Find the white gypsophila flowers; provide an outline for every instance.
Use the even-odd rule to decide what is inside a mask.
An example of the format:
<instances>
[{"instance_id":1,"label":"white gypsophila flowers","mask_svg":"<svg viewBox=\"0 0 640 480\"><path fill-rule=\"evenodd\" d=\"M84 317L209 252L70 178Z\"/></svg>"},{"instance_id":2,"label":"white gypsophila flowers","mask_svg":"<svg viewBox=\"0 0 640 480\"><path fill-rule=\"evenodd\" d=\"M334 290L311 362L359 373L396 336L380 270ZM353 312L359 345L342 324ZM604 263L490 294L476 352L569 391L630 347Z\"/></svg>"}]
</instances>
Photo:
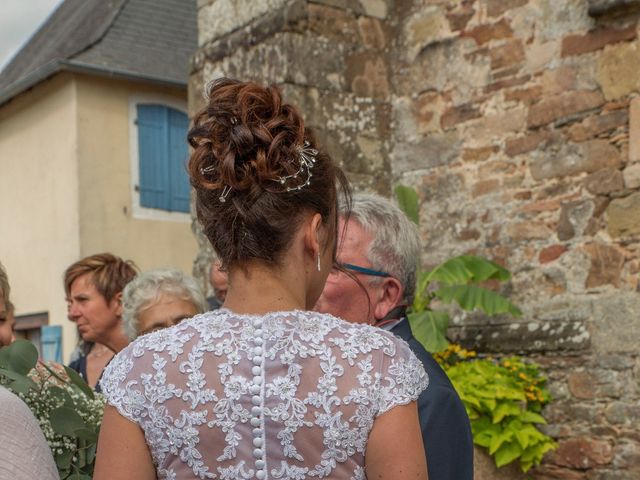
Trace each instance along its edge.
<instances>
[{"instance_id":1,"label":"white gypsophila flowers","mask_svg":"<svg viewBox=\"0 0 640 480\"><path fill-rule=\"evenodd\" d=\"M51 423L51 416L53 411L63 406L71 408L80 416L89 430L97 431L101 423L106 399L100 394L94 393L94 398L91 398L75 385L66 380L67 374L57 365L49 363L45 366L39 363L29 376L37 384L38 388L30 390L26 393L19 394L37 419L58 466L61 471L61 466L58 460L64 456L68 456L71 465L75 465L78 460L78 453L82 447L78 438L74 436L61 435L55 431ZM49 370L53 370L56 375L52 374Z\"/></svg>"}]
</instances>

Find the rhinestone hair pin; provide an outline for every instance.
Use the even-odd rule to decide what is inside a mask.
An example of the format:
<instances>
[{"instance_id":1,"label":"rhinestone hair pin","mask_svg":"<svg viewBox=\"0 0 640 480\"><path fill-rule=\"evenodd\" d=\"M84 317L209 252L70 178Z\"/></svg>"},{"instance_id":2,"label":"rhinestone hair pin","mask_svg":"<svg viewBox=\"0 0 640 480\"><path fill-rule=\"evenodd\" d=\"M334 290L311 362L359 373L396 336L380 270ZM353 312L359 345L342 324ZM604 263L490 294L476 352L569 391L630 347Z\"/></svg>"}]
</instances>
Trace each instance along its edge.
<instances>
[{"instance_id":1,"label":"rhinestone hair pin","mask_svg":"<svg viewBox=\"0 0 640 480\"><path fill-rule=\"evenodd\" d=\"M288 192L296 190L300 190L304 187L309 185L311 181L312 173L311 171L315 164L318 153L318 150L311 148L310 143L305 140L302 146L298 148L300 165L297 171L293 174L284 176L280 176L275 180L284 186L291 180L295 181L299 179L299 177L306 175L306 179L301 183L295 186L286 186L285 191Z\"/></svg>"},{"instance_id":2,"label":"rhinestone hair pin","mask_svg":"<svg viewBox=\"0 0 640 480\"><path fill-rule=\"evenodd\" d=\"M210 166L200 168L200 173L203 175L213 173L215 169L214 165L208 165Z\"/></svg>"},{"instance_id":3,"label":"rhinestone hair pin","mask_svg":"<svg viewBox=\"0 0 640 480\"><path fill-rule=\"evenodd\" d=\"M226 184L223 188L222 192L218 199L220 203L225 203L229 194L231 190L231 187L227 185Z\"/></svg>"}]
</instances>

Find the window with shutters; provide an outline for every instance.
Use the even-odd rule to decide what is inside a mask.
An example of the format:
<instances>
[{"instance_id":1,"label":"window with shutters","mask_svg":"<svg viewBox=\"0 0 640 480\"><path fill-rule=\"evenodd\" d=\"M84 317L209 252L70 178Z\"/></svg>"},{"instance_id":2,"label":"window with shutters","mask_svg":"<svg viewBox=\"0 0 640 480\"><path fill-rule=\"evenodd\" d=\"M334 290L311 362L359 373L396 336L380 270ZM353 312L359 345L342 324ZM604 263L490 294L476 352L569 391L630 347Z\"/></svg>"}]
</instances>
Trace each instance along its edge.
<instances>
[{"instance_id":1,"label":"window with shutters","mask_svg":"<svg viewBox=\"0 0 640 480\"><path fill-rule=\"evenodd\" d=\"M133 213L136 217L160 219L188 220L190 208L190 187L186 167L189 152L186 139L189 122L187 114L177 101L159 98L132 99L130 110L132 118L130 131Z\"/></svg>"}]
</instances>

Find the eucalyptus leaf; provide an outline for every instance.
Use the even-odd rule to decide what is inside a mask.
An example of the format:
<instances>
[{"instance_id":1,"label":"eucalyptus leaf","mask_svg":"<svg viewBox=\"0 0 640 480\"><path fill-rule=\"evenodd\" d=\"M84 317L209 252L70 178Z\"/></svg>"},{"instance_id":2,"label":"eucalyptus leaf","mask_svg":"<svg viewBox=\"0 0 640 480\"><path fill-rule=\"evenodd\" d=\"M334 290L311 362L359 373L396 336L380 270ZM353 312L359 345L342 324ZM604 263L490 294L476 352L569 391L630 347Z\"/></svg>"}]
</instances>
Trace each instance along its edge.
<instances>
[{"instance_id":1,"label":"eucalyptus leaf","mask_svg":"<svg viewBox=\"0 0 640 480\"><path fill-rule=\"evenodd\" d=\"M0 347L0 368L6 368L9 366L10 354L8 347Z\"/></svg>"},{"instance_id":2,"label":"eucalyptus leaf","mask_svg":"<svg viewBox=\"0 0 640 480\"><path fill-rule=\"evenodd\" d=\"M85 422L75 410L67 407L59 407L51 412L50 417L50 422L52 427L55 432L61 435L74 436L78 430L86 429Z\"/></svg>"},{"instance_id":3,"label":"eucalyptus leaf","mask_svg":"<svg viewBox=\"0 0 640 480\"><path fill-rule=\"evenodd\" d=\"M82 378L76 371L72 369L65 365L64 369L68 376L72 384L79 388L81 391L91 399L94 399L95 397L93 390L91 388Z\"/></svg>"},{"instance_id":4,"label":"eucalyptus leaf","mask_svg":"<svg viewBox=\"0 0 640 480\"><path fill-rule=\"evenodd\" d=\"M55 460L59 471L63 471L69 469L71 464L72 459L74 452L71 450L67 450L62 453L55 456Z\"/></svg>"},{"instance_id":5,"label":"eucalyptus leaf","mask_svg":"<svg viewBox=\"0 0 640 480\"><path fill-rule=\"evenodd\" d=\"M417 225L419 225L419 205L417 192L413 188L402 185L397 185L394 190L394 192L400 208L407 216L411 220Z\"/></svg>"},{"instance_id":6,"label":"eucalyptus leaf","mask_svg":"<svg viewBox=\"0 0 640 480\"><path fill-rule=\"evenodd\" d=\"M63 406L68 407L73 409L75 406L72 399L70 393L65 389L55 385L50 387L49 388L50 396L54 399L58 400L59 406Z\"/></svg>"},{"instance_id":7,"label":"eucalyptus leaf","mask_svg":"<svg viewBox=\"0 0 640 480\"><path fill-rule=\"evenodd\" d=\"M87 449L86 458L87 463L89 464L93 464L96 456L97 447L97 443L92 443L94 444L89 445Z\"/></svg>"},{"instance_id":8,"label":"eucalyptus leaf","mask_svg":"<svg viewBox=\"0 0 640 480\"><path fill-rule=\"evenodd\" d=\"M28 376L3 367L4 368L0 368L0 376L6 377L7 379L16 381L23 380L30 380ZM35 386L35 382L33 385Z\"/></svg>"},{"instance_id":9,"label":"eucalyptus leaf","mask_svg":"<svg viewBox=\"0 0 640 480\"><path fill-rule=\"evenodd\" d=\"M86 452L84 447L86 442L83 440L79 438L78 443L80 448L77 451L77 464L80 469L83 469L87 464ZM78 431L82 431L82 429L76 431L76 435Z\"/></svg>"},{"instance_id":10,"label":"eucalyptus leaf","mask_svg":"<svg viewBox=\"0 0 640 480\"><path fill-rule=\"evenodd\" d=\"M428 310L425 311L410 313L408 319L414 336L424 347L429 352L437 352L445 349L449 343L446 337L446 332L449 322L449 317L447 313Z\"/></svg>"},{"instance_id":11,"label":"eucalyptus leaf","mask_svg":"<svg viewBox=\"0 0 640 480\"><path fill-rule=\"evenodd\" d=\"M20 339L15 341L8 346L4 347L3 350L6 349L9 358L7 363L6 368L18 373L25 375L29 373L35 366L38 360L38 352L35 346L27 340Z\"/></svg>"},{"instance_id":12,"label":"eucalyptus leaf","mask_svg":"<svg viewBox=\"0 0 640 480\"><path fill-rule=\"evenodd\" d=\"M93 443L97 442L98 438L98 433L92 430L84 428L76 430L75 429L75 433L76 437L89 443Z\"/></svg>"},{"instance_id":13,"label":"eucalyptus leaf","mask_svg":"<svg viewBox=\"0 0 640 480\"><path fill-rule=\"evenodd\" d=\"M77 472L76 472L67 477L67 480L92 480L92 477L88 475Z\"/></svg>"},{"instance_id":14,"label":"eucalyptus leaf","mask_svg":"<svg viewBox=\"0 0 640 480\"><path fill-rule=\"evenodd\" d=\"M7 384L6 387L15 393L20 394L26 394L31 390L37 388L37 385L30 379L26 377L20 377Z\"/></svg>"}]
</instances>

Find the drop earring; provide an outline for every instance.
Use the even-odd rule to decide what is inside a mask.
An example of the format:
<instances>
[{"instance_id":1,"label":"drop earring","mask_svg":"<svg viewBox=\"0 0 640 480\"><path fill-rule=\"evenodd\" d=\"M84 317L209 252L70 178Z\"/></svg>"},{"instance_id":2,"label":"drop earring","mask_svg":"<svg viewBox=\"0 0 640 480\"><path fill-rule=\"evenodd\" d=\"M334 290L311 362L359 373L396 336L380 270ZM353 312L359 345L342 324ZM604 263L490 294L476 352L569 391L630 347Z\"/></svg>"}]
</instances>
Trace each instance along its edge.
<instances>
[{"instance_id":1,"label":"drop earring","mask_svg":"<svg viewBox=\"0 0 640 480\"><path fill-rule=\"evenodd\" d=\"M317 260L317 269L319 273L321 270L321 264L320 253L318 253Z\"/></svg>"}]
</instances>

